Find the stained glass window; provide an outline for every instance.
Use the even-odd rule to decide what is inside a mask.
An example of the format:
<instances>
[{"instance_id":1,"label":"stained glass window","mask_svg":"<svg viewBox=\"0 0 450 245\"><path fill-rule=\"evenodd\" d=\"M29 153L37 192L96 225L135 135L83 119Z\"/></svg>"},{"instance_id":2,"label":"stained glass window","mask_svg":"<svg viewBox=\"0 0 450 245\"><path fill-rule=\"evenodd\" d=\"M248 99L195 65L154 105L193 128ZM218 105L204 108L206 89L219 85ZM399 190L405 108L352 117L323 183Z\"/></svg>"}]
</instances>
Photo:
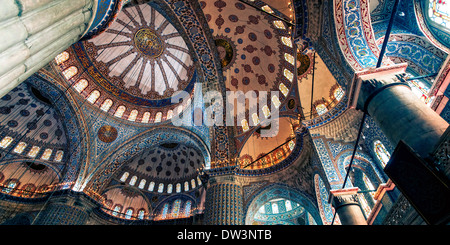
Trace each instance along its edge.
<instances>
[{"instance_id":1,"label":"stained glass window","mask_svg":"<svg viewBox=\"0 0 450 245\"><path fill-rule=\"evenodd\" d=\"M390 158L390 154L389 153L384 146L379 140L376 140L374 143L374 150L376 154L377 157L381 163L384 168L388 162Z\"/></svg>"},{"instance_id":2,"label":"stained glass window","mask_svg":"<svg viewBox=\"0 0 450 245\"><path fill-rule=\"evenodd\" d=\"M64 77L68 80L73 77L73 76L77 74L78 70L77 67L73 66L72 66L68 68L63 71L63 73Z\"/></svg>"},{"instance_id":3,"label":"stained glass window","mask_svg":"<svg viewBox=\"0 0 450 245\"><path fill-rule=\"evenodd\" d=\"M173 204L172 211L172 217L178 217L180 209L181 204L181 200L177 199Z\"/></svg>"},{"instance_id":4,"label":"stained glass window","mask_svg":"<svg viewBox=\"0 0 450 245\"><path fill-rule=\"evenodd\" d=\"M132 110L128 118L129 121L135 121L138 114L138 111L136 110Z\"/></svg>"},{"instance_id":5,"label":"stained glass window","mask_svg":"<svg viewBox=\"0 0 450 245\"><path fill-rule=\"evenodd\" d=\"M125 217L127 219L131 219L133 213L133 209L129 208L126 210Z\"/></svg>"},{"instance_id":6,"label":"stained glass window","mask_svg":"<svg viewBox=\"0 0 450 245\"><path fill-rule=\"evenodd\" d=\"M342 98L344 94L344 92L342 88L340 87L339 87L336 89L335 90L333 94L336 100L340 101Z\"/></svg>"},{"instance_id":7,"label":"stained glass window","mask_svg":"<svg viewBox=\"0 0 450 245\"><path fill-rule=\"evenodd\" d=\"M27 145L25 142L21 142L14 148L14 152L20 154L23 152Z\"/></svg>"},{"instance_id":8,"label":"stained glass window","mask_svg":"<svg viewBox=\"0 0 450 245\"><path fill-rule=\"evenodd\" d=\"M106 99L102 104L100 108L102 110L106 112L110 109L113 103L111 99Z\"/></svg>"},{"instance_id":9,"label":"stained glass window","mask_svg":"<svg viewBox=\"0 0 450 245\"><path fill-rule=\"evenodd\" d=\"M156 112L155 121L153 122L158 123L156 122L161 122L162 116L162 112L158 112L157 114Z\"/></svg>"},{"instance_id":10,"label":"stained glass window","mask_svg":"<svg viewBox=\"0 0 450 245\"><path fill-rule=\"evenodd\" d=\"M192 202L191 201L187 201L185 205L185 211L184 216L186 217L190 216L191 209L192 205Z\"/></svg>"},{"instance_id":11,"label":"stained glass window","mask_svg":"<svg viewBox=\"0 0 450 245\"><path fill-rule=\"evenodd\" d=\"M291 83L293 80L293 76L294 76L292 72L286 69L284 69L284 75Z\"/></svg>"},{"instance_id":12,"label":"stained glass window","mask_svg":"<svg viewBox=\"0 0 450 245\"><path fill-rule=\"evenodd\" d=\"M42 160L49 160L50 157L52 153L52 149L48 148L44 151L44 152L42 156L41 157Z\"/></svg>"},{"instance_id":13,"label":"stained glass window","mask_svg":"<svg viewBox=\"0 0 450 245\"><path fill-rule=\"evenodd\" d=\"M290 141L289 141L288 145L290 150L292 151L293 150L295 146L295 142L292 140Z\"/></svg>"},{"instance_id":14,"label":"stained glass window","mask_svg":"<svg viewBox=\"0 0 450 245\"><path fill-rule=\"evenodd\" d=\"M259 124L260 122L258 115L255 113L253 113L252 116L252 121L254 126Z\"/></svg>"},{"instance_id":15,"label":"stained glass window","mask_svg":"<svg viewBox=\"0 0 450 245\"><path fill-rule=\"evenodd\" d=\"M272 202L272 213L275 214L279 213L278 206L278 204L274 202L273 204Z\"/></svg>"},{"instance_id":16,"label":"stained glass window","mask_svg":"<svg viewBox=\"0 0 450 245\"><path fill-rule=\"evenodd\" d=\"M173 116L173 111L171 110L170 109L167 113L167 117L166 115L167 120L171 119Z\"/></svg>"},{"instance_id":17,"label":"stained glass window","mask_svg":"<svg viewBox=\"0 0 450 245\"><path fill-rule=\"evenodd\" d=\"M147 180L143 179L140 181L139 187L138 185L138 188L143 189L145 187L146 181Z\"/></svg>"},{"instance_id":18,"label":"stained glass window","mask_svg":"<svg viewBox=\"0 0 450 245\"><path fill-rule=\"evenodd\" d=\"M437 24L438 24L447 28L450 28L450 3L444 0L429 0L428 11L428 15L431 20Z\"/></svg>"},{"instance_id":19,"label":"stained glass window","mask_svg":"<svg viewBox=\"0 0 450 245\"><path fill-rule=\"evenodd\" d=\"M167 193L170 193L168 194L172 193L173 189L173 185L172 184L168 184L167 189Z\"/></svg>"},{"instance_id":20,"label":"stained glass window","mask_svg":"<svg viewBox=\"0 0 450 245\"><path fill-rule=\"evenodd\" d=\"M324 104L320 104L316 106L316 110L318 114L318 115L322 115L328 111L326 106Z\"/></svg>"},{"instance_id":21,"label":"stained glass window","mask_svg":"<svg viewBox=\"0 0 450 245\"><path fill-rule=\"evenodd\" d=\"M7 187L4 191L7 193L9 193L16 187L18 183L17 180L9 180L6 185Z\"/></svg>"},{"instance_id":22,"label":"stained glass window","mask_svg":"<svg viewBox=\"0 0 450 245\"><path fill-rule=\"evenodd\" d=\"M33 157L36 157L40 150L40 147L36 146L33 146L29 152L28 152L27 156L35 158Z\"/></svg>"},{"instance_id":23,"label":"stained glass window","mask_svg":"<svg viewBox=\"0 0 450 245\"><path fill-rule=\"evenodd\" d=\"M116 216L120 213L121 209L120 205L116 205L113 210L112 215L115 216Z\"/></svg>"},{"instance_id":24,"label":"stained glass window","mask_svg":"<svg viewBox=\"0 0 450 245\"><path fill-rule=\"evenodd\" d=\"M276 28L281 29L285 29L285 26L283 22L279 20L275 20L277 21L273 21L273 25L274 24Z\"/></svg>"},{"instance_id":25,"label":"stained glass window","mask_svg":"<svg viewBox=\"0 0 450 245\"><path fill-rule=\"evenodd\" d=\"M184 191L189 191L189 185L188 181L185 181L184 184Z\"/></svg>"},{"instance_id":26,"label":"stained glass window","mask_svg":"<svg viewBox=\"0 0 450 245\"><path fill-rule=\"evenodd\" d=\"M242 127L244 132L248 131L249 130L249 126L247 120L245 119L244 118L241 122Z\"/></svg>"},{"instance_id":27,"label":"stained glass window","mask_svg":"<svg viewBox=\"0 0 450 245\"><path fill-rule=\"evenodd\" d=\"M285 204L286 210L287 211L293 210L292 209L291 201L289 200L285 200Z\"/></svg>"},{"instance_id":28,"label":"stained glass window","mask_svg":"<svg viewBox=\"0 0 450 245\"><path fill-rule=\"evenodd\" d=\"M158 192L161 193L162 193L164 188L164 184L162 183L160 183L158 187Z\"/></svg>"},{"instance_id":29,"label":"stained glass window","mask_svg":"<svg viewBox=\"0 0 450 245\"><path fill-rule=\"evenodd\" d=\"M95 90L91 92L87 98L88 101L93 104L93 103L97 102L96 101L100 96L100 92L97 90Z\"/></svg>"},{"instance_id":30,"label":"stained glass window","mask_svg":"<svg viewBox=\"0 0 450 245\"><path fill-rule=\"evenodd\" d=\"M181 185L182 184L178 183L176 185L176 192L179 193L181 192Z\"/></svg>"},{"instance_id":31,"label":"stained glass window","mask_svg":"<svg viewBox=\"0 0 450 245\"><path fill-rule=\"evenodd\" d=\"M261 7L261 9L268 13L274 14L273 13L275 12L267 5L265 5Z\"/></svg>"},{"instance_id":32,"label":"stained glass window","mask_svg":"<svg viewBox=\"0 0 450 245\"><path fill-rule=\"evenodd\" d=\"M153 191L154 189L155 183L154 182L150 182L148 189L149 191Z\"/></svg>"},{"instance_id":33,"label":"stained glass window","mask_svg":"<svg viewBox=\"0 0 450 245\"><path fill-rule=\"evenodd\" d=\"M78 81L73 87L77 92L81 93L88 85L88 81L84 79L82 79Z\"/></svg>"},{"instance_id":34,"label":"stained glass window","mask_svg":"<svg viewBox=\"0 0 450 245\"><path fill-rule=\"evenodd\" d=\"M363 180L368 191L369 190L374 190L376 189L370 180L366 175L367 174L363 173ZM370 193L372 197L373 199L375 195L375 192L373 191L371 192Z\"/></svg>"},{"instance_id":35,"label":"stained glass window","mask_svg":"<svg viewBox=\"0 0 450 245\"><path fill-rule=\"evenodd\" d=\"M148 112L145 112L143 115L141 122L144 123L148 123L149 121L150 115L152 115Z\"/></svg>"},{"instance_id":36,"label":"stained glass window","mask_svg":"<svg viewBox=\"0 0 450 245\"><path fill-rule=\"evenodd\" d=\"M68 60L69 57L69 53L66 51L65 51L61 53L55 57L55 60L58 65Z\"/></svg>"},{"instance_id":37,"label":"stained glass window","mask_svg":"<svg viewBox=\"0 0 450 245\"><path fill-rule=\"evenodd\" d=\"M267 105L264 105L262 109L263 113L266 119L267 118L270 116L270 111Z\"/></svg>"},{"instance_id":38,"label":"stained glass window","mask_svg":"<svg viewBox=\"0 0 450 245\"><path fill-rule=\"evenodd\" d=\"M281 40L283 44L287 46L292 48L293 47L291 38L290 37L286 37L285 36L281 37Z\"/></svg>"},{"instance_id":39,"label":"stained glass window","mask_svg":"<svg viewBox=\"0 0 450 245\"><path fill-rule=\"evenodd\" d=\"M8 147L13 140L13 138L8 136L7 136L5 137L4 137L0 143L0 147L4 148Z\"/></svg>"},{"instance_id":40,"label":"stained glass window","mask_svg":"<svg viewBox=\"0 0 450 245\"><path fill-rule=\"evenodd\" d=\"M193 189L194 187L195 189L196 185L195 179L191 179L191 185Z\"/></svg>"},{"instance_id":41,"label":"stained glass window","mask_svg":"<svg viewBox=\"0 0 450 245\"><path fill-rule=\"evenodd\" d=\"M294 65L294 57L291 55L287 53L285 53L284 56L285 60L291 64Z\"/></svg>"},{"instance_id":42,"label":"stained glass window","mask_svg":"<svg viewBox=\"0 0 450 245\"><path fill-rule=\"evenodd\" d=\"M162 216L161 215L162 219L165 219L167 217L169 206L167 202L163 207Z\"/></svg>"},{"instance_id":43,"label":"stained glass window","mask_svg":"<svg viewBox=\"0 0 450 245\"><path fill-rule=\"evenodd\" d=\"M115 116L119 118L121 118L123 115L126 109L126 107L122 105L123 106L119 106L116 111L114 115Z\"/></svg>"},{"instance_id":44,"label":"stained glass window","mask_svg":"<svg viewBox=\"0 0 450 245\"><path fill-rule=\"evenodd\" d=\"M288 95L288 91L289 91L287 87L286 88L285 84L281 83L279 84L279 88L283 95L286 96Z\"/></svg>"},{"instance_id":45,"label":"stained glass window","mask_svg":"<svg viewBox=\"0 0 450 245\"><path fill-rule=\"evenodd\" d=\"M273 95L271 100L272 100L273 105L274 103L275 108L278 108L279 107L281 103L278 97L279 96Z\"/></svg>"},{"instance_id":46,"label":"stained glass window","mask_svg":"<svg viewBox=\"0 0 450 245\"><path fill-rule=\"evenodd\" d=\"M139 210L138 214L138 218L142 220L144 219L145 215L145 210L141 209L142 210Z\"/></svg>"},{"instance_id":47,"label":"stained glass window","mask_svg":"<svg viewBox=\"0 0 450 245\"><path fill-rule=\"evenodd\" d=\"M128 171L127 173L126 171L124 174L123 172L122 178L121 176L120 181L125 182L129 175Z\"/></svg>"},{"instance_id":48,"label":"stained glass window","mask_svg":"<svg viewBox=\"0 0 450 245\"><path fill-rule=\"evenodd\" d=\"M62 160L64 153L62 150L58 150L55 157L55 161L59 162L62 161Z\"/></svg>"},{"instance_id":49,"label":"stained glass window","mask_svg":"<svg viewBox=\"0 0 450 245\"><path fill-rule=\"evenodd\" d=\"M134 186L136 182L138 177L137 176L133 176L130 181L129 184L132 186Z\"/></svg>"}]
</instances>

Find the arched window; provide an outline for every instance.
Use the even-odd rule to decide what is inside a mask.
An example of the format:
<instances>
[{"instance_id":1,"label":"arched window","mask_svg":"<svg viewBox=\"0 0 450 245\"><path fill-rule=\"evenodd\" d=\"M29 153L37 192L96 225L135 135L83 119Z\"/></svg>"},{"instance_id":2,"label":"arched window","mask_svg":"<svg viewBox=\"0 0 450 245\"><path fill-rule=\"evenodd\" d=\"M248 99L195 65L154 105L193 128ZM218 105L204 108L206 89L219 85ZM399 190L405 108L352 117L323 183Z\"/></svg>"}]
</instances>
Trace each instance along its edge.
<instances>
[{"instance_id":1,"label":"arched window","mask_svg":"<svg viewBox=\"0 0 450 245\"><path fill-rule=\"evenodd\" d=\"M268 118L270 115L270 111L267 105L264 105L262 109L263 113L265 118Z\"/></svg>"},{"instance_id":2,"label":"arched window","mask_svg":"<svg viewBox=\"0 0 450 245\"><path fill-rule=\"evenodd\" d=\"M57 152L54 160L57 162L61 162L63 157L64 153L62 150L58 150Z\"/></svg>"},{"instance_id":3,"label":"arched window","mask_svg":"<svg viewBox=\"0 0 450 245\"><path fill-rule=\"evenodd\" d=\"M188 181L185 181L184 184L184 191L189 191L189 185Z\"/></svg>"},{"instance_id":4,"label":"arched window","mask_svg":"<svg viewBox=\"0 0 450 245\"><path fill-rule=\"evenodd\" d=\"M82 79L78 81L73 87L77 92L81 93L88 85L88 81L84 79Z\"/></svg>"},{"instance_id":5,"label":"arched window","mask_svg":"<svg viewBox=\"0 0 450 245\"><path fill-rule=\"evenodd\" d=\"M144 123L148 123L150 118L150 113L149 112L145 112L143 115L141 122Z\"/></svg>"},{"instance_id":6,"label":"arched window","mask_svg":"<svg viewBox=\"0 0 450 245\"><path fill-rule=\"evenodd\" d=\"M138 114L138 111L136 110L132 110L128 118L129 121L135 121Z\"/></svg>"},{"instance_id":7,"label":"arched window","mask_svg":"<svg viewBox=\"0 0 450 245\"><path fill-rule=\"evenodd\" d=\"M64 77L68 80L74 76L78 73L78 71L77 67L73 66L72 66L68 68L63 71L63 73Z\"/></svg>"},{"instance_id":8,"label":"arched window","mask_svg":"<svg viewBox=\"0 0 450 245\"><path fill-rule=\"evenodd\" d=\"M285 53L284 56L285 60L291 64L294 65L294 57L291 55L287 53Z\"/></svg>"},{"instance_id":9,"label":"arched window","mask_svg":"<svg viewBox=\"0 0 450 245\"><path fill-rule=\"evenodd\" d=\"M191 184L192 188L195 188L196 186L195 179L191 179Z\"/></svg>"},{"instance_id":10,"label":"arched window","mask_svg":"<svg viewBox=\"0 0 450 245\"><path fill-rule=\"evenodd\" d=\"M173 116L173 111L171 110L170 109L167 113L167 117L166 115L167 120L171 119Z\"/></svg>"},{"instance_id":11,"label":"arched window","mask_svg":"<svg viewBox=\"0 0 450 245\"><path fill-rule=\"evenodd\" d=\"M322 115L328 111L327 107L323 104L320 104L316 106L316 111L319 116Z\"/></svg>"},{"instance_id":12,"label":"arched window","mask_svg":"<svg viewBox=\"0 0 450 245\"><path fill-rule=\"evenodd\" d=\"M162 193L164 188L164 184L162 183L160 183L158 187L158 192L161 193Z\"/></svg>"},{"instance_id":13,"label":"arched window","mask_svg":"<svg viewBox=\"0 0 450 245\"><path fill-rule=\"evenodd\" d=\"M126 109L126 107L122 105L123 106L119 106L114 115L115 116L119 118L121 118L124 113Z\"/></svg>"},{"instance_id":14,"label":"arched window","mask_svg":"<svg viewBox=\"0 0 450 245\"><path fill-rule=\"evenodd\" d=\"M249 130L249 125L246 119L242 119L244 120L241 120L241 123L243 131L245 132Z\"/></svg>"},{"instance_id":15,"label":"arched window","mask_svg":"<svg viewBox=\"0 0 450 245\"><path fill-rule=\"evenodd\" d=\"M125 218L127 219L131 219L131 218L133 214L133 209L132 208L128 208L125 213Z\"/></svg>"},{"instance_id":16,"label":"arched window","mask_svg":"<svg viewBox=\"0 0 450 245\"><path fill-rule=\"evenodd\" d=\"M272 202L272 213L275 214L279 213L278 206L278 204L274 202L273 204Z\"/></svg>"},{"instance_id":17,"label":"arched window","mask_svg":"<svg viewBox=\"0 0 450 245\"><path fill-rule=\"evenodd\" d=\"M14 148L14 152L20 154L23 152L27 145L25 142L21 142Z\"/></svg>"},{"instance_id":18,"label":"arched window","mask_svg":"<svg viewBox=\"0 0 450 245\"><path fill-rule=\"evenodd\" d=\"M172 212L172 217L178 217L180 210L181 202L182 201L178 199L173 203Z\"/></svg>"},{"instance_id":19,"label":"arched window","mask_svg":"<svg viewBox=\"0 0 450 245\"><path fill-rule=\"evenodd\" d=\"M378 159L381 163L384 168L388 162L390 158L390 154L389 153L381 142L382 141L376 140L374 143L374 150Z\"/></svg>"},{"instance_id":20,"label":"arched window","mask_svg":"<svg viewBox=\"0 0 450 245\"><path fill-rule=\"evenodd\" d=\"M48 148L44 151L44 152L41 157L42 160L49 160L50 157L52 153L52 149Z\"/></svg>"},{"instance_id":21,"label":"arched window","mask_svg":"<svg viewBox=\"0 0 450 245\"><path fill-rule=\"evenodd\" d=\"M117 216L120 212L122 207L120 205L116 205L113 210L112 214L113 216Z\"/></svg>"},{"instance_id":22,"label":"arched window","mask_svg":"<svg viewBox=\"0 0 450 245\"><path fill-rule=\"evenodd\" d=\"M96 101L100 96L100 92L97 90L95 90L91 92L87 98L87 99L90 103L94 104Z\"/></svg>"},{"instance_id":23,"label":"arched window","mask_svg":"<svg viewBox=\"0 0 450 245\"><path fill-rule=\"evenodd\" d=\"M120 179L121 182L125 182L129 175L129 173L128 172L124 172L121 178Z\"/></svg>"},{"instance_id":24,"label":"arched window","mask_svg":"<svg viewBox=\"0 0 450 245\"><path fill-rule=\"evenodd\" d=\"M279 96L273 95L271 100L272 100L273 105L274 103L275 108L278 108L279 107L281 103L278 97Z\"/></svg>"},{"instance_id":25,"label":"arched window","mask_svg":"<svg viewBox=\"0 0 450 245\"><path fill-rule=\"evenodd\" d=\"M0 147L4 148L8 147L13 140L13 138L8 136L7 136L5 137L4 137L0 143Z\"/></svg>"},{"instance_id":26,"label":"arched window","mask_svg":"<svg viewBox=\"0 0 450 245\"><path fill-rule=\"evenodd\" d=\"M179 193L181 192L181 185L182 184L178 183L176 185L176 192Z\"/></svg>"},{"instance_id":27,"label":"arched window","mask_svg":"<svg viewBox=\"0 0 450 245\"><path fill-rule=\"evenodd\" d=\"M336 100L339 101L341 100L344 95L344 92L342 88L341 87L337 87L339 88L335 89L333 94Z\"/></svg>"},{"instance_id":28,"label":"arched window","mask_svg":"<svg viewBox=\"0 0 450 245\"><path fill-rule=\"evenodd\" d=\"M370 180L366 175L367 174L363 173L363 181L368 191L369 190L376 190L375 186L374 186ZM373 198L374 198L375 192L374 191L370 192L370 193L372 197Z\"/></svg>"},{"instance_id":29,"label":"arched window","mask_svg":"<svg viewBox=\"0 0 450 245\"><path fill-rule=\"evenodd\" d=\"M162 116L162 112L160 112L156 113L156 114L154 122L156 123L161 122Z\"/></svg>"},{"instance_id":30,"label":"arched window","mask_svg":"<svg viewBox=\"0 0 450 245\"><path fill-rule=\"evenodd\" d=\"M134 186L138 178L137 176L133 176L130 181L129 184L129 185Z\"/></svg>"},{"instance_id":31,"label":"arched window","mask_svg":"<svg viewBox=\"0 0 450 245\"><path fill-rule=\"evenodd\" d=\"M29 152L28 152L27 156L32 157L32 158L36 157L40 150L40 147L36 146L33 146Z\"/></svg>"},{"instance_id":32,"label":"arched window","mask_svg":"<svg viewBox=\"0 0 450 245\"><path fill-rule=\"evenodd\" d=\"M145 216L145 211L146 210L142 209L140 211L139 209L138 215L138 219L139 219L143 220Z\"/></svg>"},{"instance_id":33,"label":"arched window","mask_svg":"<svg viewBox=\"0 0 450 245\"><path fill-rule=\"evenodd\" d=\"M252 114L252 118L253 126L254 126L258 125L260 122L259 118L257 114L258 113L254 113Z\"/></svg>"},{"instance_id":34,"label":"arched window","mask_svg":"<svg viewBox=\"0 0 450 245\"><path fill-rule=\"evenodd\" d=\"M139 187L138 185L138 188L143 189L145 187L146 181L147 180L143 179L140 181Z\"/></svg>"},{"instance_id":35,"label":"arched window","mask_svg":"<svg viewBox=\"0 0 450 245\"><path fill-rule=\"evenodd\" d=\"M274 24L276 28L281 29L286 29L284 23L282 21L278 20L274 21L273 20L273 24Z\"/></svg>"},{"instance_id":36,"label":"arched window","mask_svg":"<svg viewBox=\"0 0 450 245\"><path fill-rule=\"evenodd\" d=\"M170 193L168 194L172 193L173 187L173 185L172 184L168 184L167 189L167 193Z\"/></svg>"},{"instance_id":37,"label":"arched window","mask_svg":"<svg viewBox=\"0 0 450 245\"><path fill-rule=\"evenodd\" d=\"M111 99L106 99L102 104L100 108L102 110L106 112L110 109L113 103Z\"/></svg>"},{"instance_id":38,"label":"arched window","mask_svg":"<svg viewBox=\"0 0 450 245\"><path fill-rule=\"evenodd\" d=\"M161 218L164 219L166 218L168 213L169 205L167 202L163 207Z\"/></svg>"},{"instance_id":39,"label":"arched window","mask_svg":"<svg viewBox=\"0 0 450 245\"><path fill-rule=\"evenodd\" d=\"M293 75L294 77L293 73L285 68L284 71L284 75L291 83L293 80Z\"/></svg>"},{"instance_id":40,"label":"arched window","mask_svg":"<svg viewBox=\"0 0 450 245\"><path fill-rule=\"evenodd\" d=\"M7 188L3 190L7 193L11 193L14 189L15 188L18 186L18 181L16 180L8 180L5 185L7 186Z\"/></svg>"},{"instance_id":41,"label":"arched window","mask_svg":"<svg viewBox=\"0 0 450 245\"><path fill-rule=\"evenodd\" d=\"M148 191L153 191L155 186L155 182L151 181L153 182L150 182L148 189Z\"/></svg>"},{"instance_id":42,"label":"arched window","mask_svg":"<svg viewBox=\"0 0 450 245\"><path fill-rule=\"evenodd\" d=\"M287 96L289 91L287 87L286 88L285 84L281 83L280 82L279 89L285 97Z\"/></svg>"},{"instance_id":43,"label":"arched window","mask_svg":"<svg viewBox=\"0 0 450 245\"><path fill-rule=\"evenodd\" d=\"M68 60L69 56L69 53L66 51L63 52L59 54L55 57L55 61L58 65Z\"/></svg>"},{"instance_id":44,"label":"arched window","mask_svg":"<svg viewBox=\"0 0 450 245\"><path fill-rule=\"evenodd\" d=\"M430 20L439 25L448 29L450 29L450 4L448 1L438 0L429 0L428 3L428 16Z\"/></svg>"},{"instance_id":45,"label":"arched window","mask_svg":"<svg viewBox=\"0 0 450 245\"><path fill-rule=\"evenodd\" d=\"M289 37L282 36L281 39L282 43L287 46L292 48L293 47L292 44L291 38Z\"/></svg>"},{"instance_id":46,"label":"arched window","mask_svg":"<svg viewBox=\"0 0 450 245\"><path fill-rule=\"evenodd\" d=\"M186 217L190 216L191 209L192 205L192 203L189 199L189 201L187 201L185 205L185 209L184 216Z\"/></svg>"}]
</instances>

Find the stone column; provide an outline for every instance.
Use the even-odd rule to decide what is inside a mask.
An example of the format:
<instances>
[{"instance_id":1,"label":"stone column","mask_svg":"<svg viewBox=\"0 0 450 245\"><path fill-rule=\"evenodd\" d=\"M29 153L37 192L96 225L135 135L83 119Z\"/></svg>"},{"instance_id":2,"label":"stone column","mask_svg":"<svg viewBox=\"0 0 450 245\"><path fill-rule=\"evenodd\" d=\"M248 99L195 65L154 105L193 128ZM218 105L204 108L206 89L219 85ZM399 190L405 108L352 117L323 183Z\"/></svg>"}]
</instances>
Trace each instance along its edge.
<instances>
[{"instance_id":1,"label":"stone column","mask_svg":"<svg viewBox=\"0 0 450 245\"><path fill-rule=\"evenodd\" d=\"M402 140L422 157L427 158L434 149L440 138L447 128L450 125L428 106L415 96L408 85L402 78L406 68L406 64L400 64L387 67L383 67L355 74L355 78L351 87L349 101L350 105L368 113L373 119L393 145L397 145L400 140Z\"/></svg>"},{"instance_id":2,"label":"stone column","mask_svg":"<svg viewBox=\"0 0 450 245\"><path fill-rule=\"evenodd\" d=\"M0 10L0 97L2 97L32 74L47 64L57 55L79 40L87 29L92 18L93 14L93 7L95 0L2 0Z\"/></svg>"},{"instance_id":3,"label":"stone column","mask_svg":"<svg viewBox=\"0 0 450 245\"><path fill-rule=\"evenodd\" d=\"M335 190L330 191L329 202L334 206L335 210L338 215L342 225L367 225L367 222L360 206L357 195L358 188L357 187L351 188Z\"/></svg>"},{"instance_id":4,"label":"stone column","mask_svg":"<svg viewBox=\"0 0 450 245\"><path fill-rule=\"evenodd\" d=\"M243 208L243 199L242 186L228 181L222 181L215 179L211 179L209 186L206 193L205 208L205 224L210 225L244 225Z\"/></svg>"},{"instance_id":5,"label":"stone column","mask_svg":"<svg viewBox=\"0 0 450 245\"><path fill-rule=\"evenodd\" d=\"M89 215L95 206L95 205L86 198L78 195L67 194L62 196L53 197L47 204L41 212L37 214L33 225L84 225L88 222Z\"/></svg>"}]
</instances>

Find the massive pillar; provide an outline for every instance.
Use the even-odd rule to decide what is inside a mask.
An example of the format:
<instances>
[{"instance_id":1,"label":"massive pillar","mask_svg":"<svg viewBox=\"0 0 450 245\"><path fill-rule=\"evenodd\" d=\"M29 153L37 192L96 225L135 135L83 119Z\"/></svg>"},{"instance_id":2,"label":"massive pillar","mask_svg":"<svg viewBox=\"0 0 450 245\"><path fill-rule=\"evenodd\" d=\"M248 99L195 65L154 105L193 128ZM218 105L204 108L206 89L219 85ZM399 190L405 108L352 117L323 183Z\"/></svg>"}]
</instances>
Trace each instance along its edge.
<instances>
[{"instance_id":1,"label":"massive pillar","mask_svg":"<svg viewBox=\"0 0 450 245\"><path fill-rule=\"evenodd\" d=\"M440 138L447 128L450 125L428 106L415 96L408 85L402 78L406 68L405 64L389 66L362 72L356 74L351 88L349 101L350 105L364 111L370 115L393 145L397 145L401 139L423 158L428 158L434 149Z\"/></svg>"},{"instance_id":2,"label":"massive pillar","mask_svg":"<svg viewBox=\"0 0 450 245\"><path fill-rule=\"evenodd\" d=\"M342 225L367 225L367 222L362 212L357 196L358 188L350 188L330 191L329 201L335 209L338 215Z\"/></svg>"},{"instance_id":3,"label":"massive pillar","mask_svg":"<svg viewBox=\"0 0 450 245\"><path fill-rule=\"evenodd\" d=\"M41 212L37 214L33 225L84 225L87 223L89 216L91 212L95 206L90 200L83 196L69 193L68 195L58 196L54 197L49 200L47 204Z\"/></svg>"},{"instance_id":4,"label":"massive pillar","mask_svg":"<svg viewBox=\"0 0 450 245\"><path fill-rule=\"evenodd\" d=\"M205 224L210 225L244 225L243 208L243 199L242 186L228 181L223 181L216 179L211 179L206 193L205 208Z\"/></svg>"},{"instance_id":5,"label":"massive pillar","mask_svg":"<svg viewBox=\"0 0 450 245\"><path fill-rule=\"evenodd\" d=\"M89 0L2 0L0 11L0 98L31 75L50 62L54 57L85 36L90 37L96 32L102 31L112 19L111 15L120 10L122 0L111 0L105 1Z\"/></svg>"}]
</instances>

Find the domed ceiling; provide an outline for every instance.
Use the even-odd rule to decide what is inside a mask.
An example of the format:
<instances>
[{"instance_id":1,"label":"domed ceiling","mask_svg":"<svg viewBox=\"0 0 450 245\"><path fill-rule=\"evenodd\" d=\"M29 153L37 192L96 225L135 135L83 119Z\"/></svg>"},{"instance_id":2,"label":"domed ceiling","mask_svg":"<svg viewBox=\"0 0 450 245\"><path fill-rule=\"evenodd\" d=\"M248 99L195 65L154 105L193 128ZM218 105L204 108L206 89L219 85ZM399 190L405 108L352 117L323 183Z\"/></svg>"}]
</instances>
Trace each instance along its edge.
<instances>
[{"instance_id":1,"label":"domed ceiling","mask_svg":"<svg viewBox=\"0 0 450 245\"><path fill-rule=\"evenodd\" d=\"M195 188L199 185L197 177L197 169L201 167L204 163L204 158L200 152L193 148L180 143L169 143L156 146L136 155L133 159L126 163L118 172L117 178L120 178L120 181L147 191L163 193L171 193L189 191Z\"/></svg>"},{"instance_id":2,"label":"domed ceiling","mask_svg":"<svg viewBox=\"0 0 450 245\"><path fill-rule=\"evenodd\" d=\"M163 121L172 117L174 113L180 112L178 107L179 103L172 103L171 99L181 91L185 91L192 95L196 75L192 58L187 45L182 37L173 24L154 8L147 4L143 4L125 8L118 14L117 18L105 32L92 39L76 43L68 50L70 58L60 64L63 74L88 101L115 116L137 122L148 123ZM77 73L66 76L64 71L72 66L76 67ZM87 80L87 85L76 85L82 80Z\"/></svg>"}]
</instances>

